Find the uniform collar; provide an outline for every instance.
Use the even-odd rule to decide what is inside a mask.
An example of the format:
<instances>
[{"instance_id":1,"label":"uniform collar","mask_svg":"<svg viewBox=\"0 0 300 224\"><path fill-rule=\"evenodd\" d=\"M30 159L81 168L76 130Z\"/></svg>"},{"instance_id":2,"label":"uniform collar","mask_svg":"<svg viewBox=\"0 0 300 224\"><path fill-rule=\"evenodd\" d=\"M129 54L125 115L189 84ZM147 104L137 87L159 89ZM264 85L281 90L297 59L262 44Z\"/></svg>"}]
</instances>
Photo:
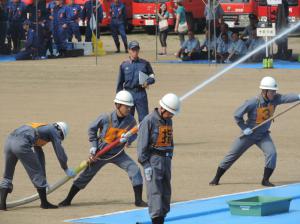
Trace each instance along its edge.
<instances>
[{"instance_id":1,"label":"uniform collar","mask_svg":"<svg viewBox=\"0 0 300 224\"><path fill-rule=\"evenodd\" d=\"M165 123L170 119L165 119L161 116L159 112L159 108L156 108L154 109L156 118L161 121Z\"/></svg>"},{"instance_id":2,"label":"uniform collar","mask_svg":"<svg viewBox=\"0 0 300 224\"><path fill-rule=\"evenodd\" d=\"M117 115L117 111L115 110L111 113L110 117L111 115L112 122L116 122L119 123L119 120ZM123 117L122 121L124 121L126 118L127 117Z\"/></svg>"},{"instance_id":3,"label":"uniform collar","mask_svg":"<svg viewBox=\"0 0 300 224\"><path fill-rule=\"evenodd\" d=\"M274 99L274 97L272 101L266 99L261 95L263 94L260 94L259 99L260 103L263 103L267 104L272 103ZM277 95L273 96L275 97Z\"/></svg>"},{"instance_id":4,"label":"uniform collar","mask_svg":"<svg viewBox=\"0 0 300 224\"><path fill-rule=\"evenodd\" d=\"M139 56L136 60L134 60L129 57L129 59L130 63L139 62L140 60Z\"/></svg>"}]
</instances>

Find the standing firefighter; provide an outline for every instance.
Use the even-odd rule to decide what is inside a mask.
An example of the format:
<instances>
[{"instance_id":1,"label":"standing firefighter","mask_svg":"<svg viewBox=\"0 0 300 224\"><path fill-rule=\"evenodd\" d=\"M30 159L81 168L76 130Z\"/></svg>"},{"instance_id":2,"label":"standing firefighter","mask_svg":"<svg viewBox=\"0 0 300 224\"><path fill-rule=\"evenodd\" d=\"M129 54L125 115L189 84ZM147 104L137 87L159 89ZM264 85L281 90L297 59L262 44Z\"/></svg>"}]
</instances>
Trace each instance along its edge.
<instances>
[{"instance_id":1,"label":"standing firefighter","mask_svg":"<svg viewBox=\"0 0 300 224\"><path fill-rule=\"evenodd\" d=\"M68 32L68 41L71 42L74 34L75 36L79 43L80 42L82 41L81 36L79 24L79 20L81 16L81 9L80 5L76 4L75 5L75 0L71 0L68 6L67 7L67 17L69 21Z\"/></svg>"},{"instance_id":2,"label":"standing firefighter","mask_svg":"<svg viewBox=\"0 0 300 224\"><path fill-rule=\"evenodd\" d=\"M8 41L10 45L11 43L11 39L13 43L13 53L15 53L19 52L20 48L21 40L23 37L23 30L22 25L26 18L25 14L26 10L26 6L25 5L22 1L18 0L12 0L8 5L8 26Z\"/></svg>"},{"instance_id":3,"label":"standing firefighter","mask_svg":"<svg viewBox=\"0 0 300 224\"><path fill-rule=\"evenodd\" d=\"M88 0L90 1L86 1L82 10L82 13L81 18L84 24L86 24L85 41L86 42L90 42L92 41L93 31L94 33L97 27L97 38L100 38L100 26L103 19L103 11L102 4L97 0ZM96 9L97 7L97 11L96 13Z\"/></svg>"},{"instance_id":4,"label":"standing firefighter","mask_svg":"<svg viewBox=\"0 0 300 224\"><path fill-rule=\"evenodd\" d=\"M147 189L147 193L149 209L149 213L152 220L152 224L163 224L166 214L170 211L171 189L171 162L173 154L173 149L174 147L173 140L172 117L178 113L180 109L180 100L175 94L169 93L164 96L159 103L161 108L156 108L153 112L146 116L140 125L139 130L137 150L138 150L138 160L142 165L144 169Z\"/></svg>"},{"instance_id":5,"label":"standing firefighter","mask_svg":"<svg viewBox=\"0 0 300 224\"><path fill-rule=\"evenodd\" d=\"M221 177L241 155L253 145L257 145L263 152L265 157L265 165L263 178L261 184L264 186L271 187L275 185L268 181L276 166L277 155L275 146L271 138L269 129L272 121L267 122L253 132L252 130L255 126L260 124L271 117L272 117L277 106L281 104L291 103L300 100L300 95L294 94L289 94L283 95L276 93L278 87L274 78L270 77L264 77L260 84L261 94L247 101L237 109L234 115L236 122L241 129L243 134L243 136L236 139L230 152L225 157L218 167L216 175L209 185L218 185ZM247 114L248 119L245 121L242 117Z\"/></svg>"},{"instance_id":6,"label":"standing firefighter","mask_svg":"<svg viewBox=\"0 0 300 224\"><path fill-rule=\"evenodd\" d=\"M126 24L126 8L124 4L118 0L114 0L110 7L111 22L110 27L113 39L115 43L117 50L115 53L120 53L120 43L119 39L118 34L119 33L122 39L126 53L128 52L128 48L127 39L125 28Z\"/></svg>"},{"instance_id":7,"label":"standing firefighter","mask_svg":"<svg viewBox=\"0 0 300 224\"><path fill-rule=\"evenodd\" d=\"M148 102L146 90L147 87L155 82L155 76L153 72L152 68L149 62L143 59L139 58L139 54L140 48L138 41L131 41L129 44L129 59L123 62L120 67L118 80L117 83L116 93L124 89L128 91L132 94L134 101L134 106L130 109L133 116L136 107L138 114L139 122L141 122L146 115L147 115L149 111L148 106Z\"/></svg>"},{"instance_id":8,"label":"standing firefighter","mask_svg":"<svg viewBox=\"0 0 300 224\"><path fill-rule=\"evenodd\" d=\"M6 202L7 194L12 192L13 188L12 182L16 164L20 160L32 182L37 189L41 202L41 208L48 209L57 208L57 206L53 205L47 201L46 192L47 183L46 176L44 151L42 147L51 141L52 144L61 167L65 172L67 176L72 177L76 175L75 170L68 168L67 161L67 157L61 143L64 140L68 133L68 125L64 122L57 122L53 124L33 123L22 126L11 133L6 141L4 151L5 158L4 175L3 179L0 183L1 201L0 210L6 210Z\"/></svg>"},{"instance_id":9,"label":"standing firefighter","mask_svg":"<svg viewBox=\"0 0 300 224\"><path fill-rule=\"evenodd\" d=\"M121 136L128 131L136 125L134 117L130 114L130 110L133 105L133 99L130 93L126 91L120 91L116 96L114 102L115 102L116 110L108 114L101 114L91 125L88 132L89 134L89 139L91 143L90 153L92 157L100 150L118 138L121 137L120 144L107 153L99 159L93 159L94 163L93 163L81 173L79 177L75 180L67 196L58 206L67 206L71 205L71 202L75 195L82 189L84 189L100 169L105 165L109 163L113 163L122 169L127 172L133 186L135 197L135 205L139 207L144 207L148 205L142 200L142 193L143 181L140 170L137 165L124 151L124 147L130 145L136 138L136 134L128 139Z\"/></svg>"}]
</instances>

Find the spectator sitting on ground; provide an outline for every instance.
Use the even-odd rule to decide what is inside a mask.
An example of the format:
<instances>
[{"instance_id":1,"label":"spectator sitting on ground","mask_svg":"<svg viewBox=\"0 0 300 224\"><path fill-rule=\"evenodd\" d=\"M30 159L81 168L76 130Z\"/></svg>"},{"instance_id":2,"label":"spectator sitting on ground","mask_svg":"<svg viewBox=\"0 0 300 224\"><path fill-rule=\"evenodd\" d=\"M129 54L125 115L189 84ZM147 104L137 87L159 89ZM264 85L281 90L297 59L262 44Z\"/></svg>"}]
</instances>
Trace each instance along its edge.
<instances>
[{"instance_id":1,"label":"spectator sitting on ground","mask_svg":"<svg viewBox=\"0 0 300 224\"><path fill-rule=\"evenodd\" d=\"M220 34L217 39L217 45L219 45L219 44L222 40L222 34L225 34L223 33L227 34L227 38L228 37L230 41L232 41L231 37L232 35L232 31L229 30L229 28L228 24L224 23L222 23L220 27L220 32L221 30Z\"/></svg>"},{"instance_id":2,"label":"spectator sitting on ground","mask_svg":"<svg viewBox=\"0 0 300 224\"><path fill-rule=\"evenodd\" d=\"M221 39L218 44L217 47L217 62L220 63L224 63L224 62L227 58L229 55L229 48L230 48L232 43L227 34L228 33L222 33L221 35Z\"/></svg>"},{"instance_id":3,"label":"spectator sitting on ground","mask_svg":"<svg viewBox=\"0 0 300 224\"><path fill-rule=\"evenodd\" d=\"M200 43L198 39L196 38L195 37L193 32L192 31L188 31L188 39L184 41L181 47L177 53L176 56L180 58L184 61L195 60L200 59Z\"/></svg>"},{"instance_id":4,"label":"spectator sitting on ground","mask_svg":"<svg viewBox=\"0 0 300 224\"><path fill-rule=\"evenodd\" d=\"M243 56L247 53L247 48L244 42L240 39L239 38L239 34L236 32L235 31L232 35L232 42L229 49L229 55L225 62L226 63L228 63L232 61L236 61L237 60Z\"/></svg>"},{"instance_id":5,"label":"spectator sitting on ground","mask_svg":"<svg viewBox=\"0 0 300 224\"><path fill-rule=\"evenodd\" d=\"M260 37L257 36L256 30L252 30L252 38L249 43L248 52L250 52L256 49L260 46L264 44L264 40ZM250 62L261 62L263 59L265 55L265 49L263 49L261 50L252 56L247 60Z\"/></svg>"},{"instance_id":6,"label":"spectator sitting on ground","mask_svg":"<svg viewBox=\"0 0 300 224\"><path fill-rule=\"evenodd\" d=\"M213 33L209 36L209 32L207 31L206 30L205 36L205 40L201 46L200 45L201 59L208 59L208 52L210 52L210 58L213 58L214 56L215 49L217 48L217 44L215 39ZM206 48L206 52L202 50L205 48Z\"/></svg>"}]
</instances>

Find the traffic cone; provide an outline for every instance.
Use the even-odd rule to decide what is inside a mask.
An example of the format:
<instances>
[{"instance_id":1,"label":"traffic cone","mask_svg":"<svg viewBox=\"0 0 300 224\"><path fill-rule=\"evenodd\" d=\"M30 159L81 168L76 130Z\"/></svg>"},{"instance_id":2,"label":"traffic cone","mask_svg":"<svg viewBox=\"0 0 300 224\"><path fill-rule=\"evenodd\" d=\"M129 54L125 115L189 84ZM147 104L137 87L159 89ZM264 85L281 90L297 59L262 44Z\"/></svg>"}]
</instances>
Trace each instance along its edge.
<instances>
[{"instance_id":1,"label":"traffic cone","mask_svg":"<svg viewBox=\"0 0 300 224\"><path fill-rule=\"evenodd\" d=\"M103 47L103 43L101 39L98 39L96 42L96 36L93 32L92 37L93 51L93 55L96 55L97 52L97 56L102 56L106 55L106 52Z\"/></svg>"}]
</instances>

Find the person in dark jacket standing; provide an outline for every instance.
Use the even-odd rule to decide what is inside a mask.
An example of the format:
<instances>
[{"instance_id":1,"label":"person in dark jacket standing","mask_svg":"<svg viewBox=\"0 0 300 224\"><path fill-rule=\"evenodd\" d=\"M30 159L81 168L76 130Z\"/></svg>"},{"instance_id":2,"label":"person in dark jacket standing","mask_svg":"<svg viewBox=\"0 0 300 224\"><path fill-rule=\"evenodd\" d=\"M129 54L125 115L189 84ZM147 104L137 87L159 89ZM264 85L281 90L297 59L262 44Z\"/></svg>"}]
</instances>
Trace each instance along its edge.
<instances>
[{"instance_id":1,"label":"person in dark jacket standing","mask_svg":"<svg viewBox=\"0 0 300 224\"><path fill-rule=\"evenodd\" d=\"M10 44L12 39L13 45L13 52L15 53L19 52L20 48L21 40L24 36L24 34L22 26L26 18L25 14L26 8L25 4L19 0L11 0L13 1L8 4L8 13L9 27L8 31L9 39Z\"/></svg>"},{"instance_id":2,"label":"person in dark jacket standing","mask_svg":"<svg viewBox=\"0 0 300 224\"><path fill-rule=\"evenodd\" d=\"M103 11L102 4L97 0L90 0L85 3L83 8L81 17L84 24L86 24L85 41L86 42L91 42L92 38L92 34L96 28L96 26L98 31L97 34L97 38L101 37L100 36L100 25L103 19ZM96 17L96 9L97 7L97 20ZM96 7L96 2L97 2L97 6Z\"/></svg>"},{"instance_id":3,"label":"person in dark jacket standing","mask_svg":"<svg viewBox=\"0 0 300 224\"><path fill-rule=\"evenodd\" d=\"M147 95L146 90L150 84L151 85L155 83L155 76L152 68L150 63L143 59L139 58L140 44L136 41L131 41L129 44L129 59L123 62L120 67L117 84L116 93L124 89L128 91L132 94L134 101L134 105L131 109L131 113L133 116L136 108L138 115L138 119L140 123L149 112Z\"/></svg>"},{"instance_id":4,"label":"person in dark jacket standing","mask_svg":"<svg viewBox=\"0 0 300 224\"><path fill-rule=\"evenodd\" d=\"M7 5L6 0L0 0L0 52L4 48L7 32L8 24L8 20Z\"/></svg>"},{"instance_id":5,"label":"person in dark jacket standing","mask_svg":"<svg viewBox=\"0 0 300 224\"><path fill-rule=\"evenodd\" d=\"M110 8L111 22L110 27L112 34L113 39L115 43L117 49L116 53L120 53L120 43L119 39L118 34L119 33L122 39L126 54L128 51L128 47L127 38L125 30L126 18L126 8L124 4L118 0L114 0L114 3L111 4Z\"/></svg>"}]
</instances>

